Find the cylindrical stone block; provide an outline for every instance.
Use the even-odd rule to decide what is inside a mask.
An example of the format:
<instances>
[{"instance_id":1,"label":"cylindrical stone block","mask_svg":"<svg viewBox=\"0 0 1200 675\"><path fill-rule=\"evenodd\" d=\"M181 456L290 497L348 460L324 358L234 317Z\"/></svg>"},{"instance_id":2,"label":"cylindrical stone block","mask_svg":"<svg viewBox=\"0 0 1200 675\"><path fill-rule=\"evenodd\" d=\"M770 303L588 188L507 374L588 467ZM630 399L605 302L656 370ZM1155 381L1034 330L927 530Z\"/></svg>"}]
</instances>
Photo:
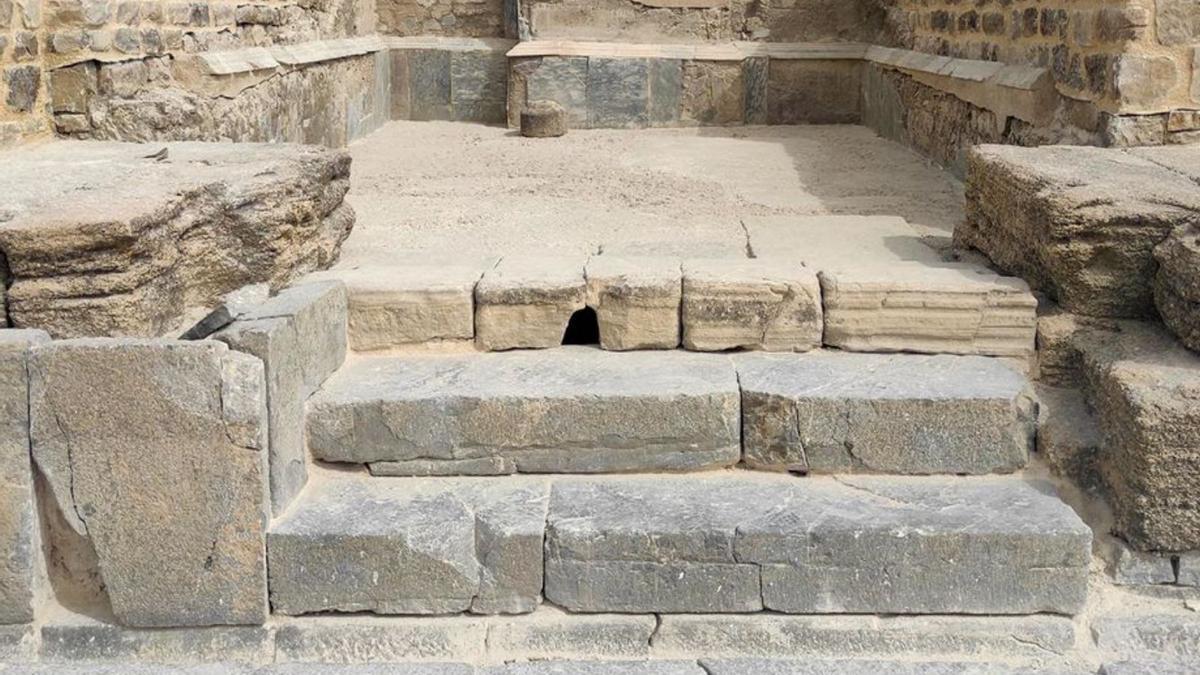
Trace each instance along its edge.
<instances>
[{"instance_id":1,"label":"cylindrical stone block","mask_svg":"<svg viewBox=\"0 0 1200 675\"><path fill-rule=\"evenodd\" d=\"M543 138L563 136L567 131L567 117L565 109L555 101L542 101L531 102L520 114L520 125L521 135L526 137Z\"/></svg>"}]
</instances>

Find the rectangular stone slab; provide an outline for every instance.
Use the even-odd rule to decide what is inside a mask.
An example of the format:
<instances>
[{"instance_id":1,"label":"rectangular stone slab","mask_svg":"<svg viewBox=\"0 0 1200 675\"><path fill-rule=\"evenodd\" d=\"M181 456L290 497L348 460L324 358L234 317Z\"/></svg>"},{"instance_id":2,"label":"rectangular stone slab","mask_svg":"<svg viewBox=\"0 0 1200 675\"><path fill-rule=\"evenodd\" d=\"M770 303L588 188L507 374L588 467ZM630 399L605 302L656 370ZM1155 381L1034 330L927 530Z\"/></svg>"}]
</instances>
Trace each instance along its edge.
<instances>
[{"instance_id":1,"label":"rectangular stone slab","mask_svg":"<svg viewBox=\"0 0 1200 675\"><path fill-rule=\"evenodd\" d=\"M506 256L484 274L475 288L475 333L477 347L491 351L530 348L548 348L561 345L565 330L573 314L586 305L585 269L586 257L569 255L564 257Z\"/></svg>"},{"instance_id":2,"label":"rectangular stone slab","mask_svg":"<svg viewBox=\"0 0 1200 675\"><path fill-rule=\"evenodd\" d=\"M311 451L317 459L338 462L384 462L422 459L451 461L498 456L510 458L521 472L596 472L646 470L685 470L734 464L740 457L739 393L732 365L726 357L672 351L615 353L580 346L535 352L366 358L349 363L308 402L307 426Z\"/></svg>"},{"instance_id":3,"label":"rectangular stone slab","mask_svg":"<svg viewBox=\"0 0 1200 675\"><path fill-rule=\"evenodd\" d=\"M559 479L552 488L546 535L546 599L574 612L744 612L762 609L791 613L982 614L1075 613L1085 602L1092 531L1045 487L1014 479L858 477L844 479L724 476L717 478L665 478Z\"/></svg>"},{"instance_id":4,"label":"rectangular stone slab","mask_svg":"<svg viewBox=\"0 0 1200 675\"><path fill-rule=\"evenodd\" d=\"M1033 446L1036 407L1028 379L999 360L983 357L862 354L824 352L801 355L735 355L742 395L744 461L751 467L817 473L987 474L1013 471L1023 467Z\"/></svg>"},{"instance_id":5,"label":"rectangular stone slab","mask_svg":"<svg viewBox=\"0 0 1200 675\"><path fill-rule=\"evenodd\" d=\"M816 273L800 264L779 260L742 259L721 260L710 259L684 261L681 316L683 345L687 350L716 351L739 349L804 352L821 345L822 330L822 306L820 285Z\"/></svg>"},{"instance_id":6,"label":"rectangular stone slab","mask_svg":"<svg viewBox=\"0 0 1200 675\"><path fill-rule=\"evenodd\" d=\"M543 481L531 479L500 483L458 480L373 478L360 480L332 480L307 493L297 505L273 525L268 537L271 599L274 612L292 615L328 611L365 611L383 614L443 614L469 611L482 614L531 612L539 605L542 585L542 545L548 490Z\"/></svg>"},{"instance_id":7,"label":"rectangular stone slab","mask_svg":"<svg viewBox=\"0 0 1200 675\"><path fill-rule=\"evenodd\" d=\"M602 255L590 259L586 269L588 305L596 311L601 347L612 350L671 349L678 347L680 339L680 309L682 286L681 265L679 259L664 257L629 257Z\"/></svg>"}]
</instances>

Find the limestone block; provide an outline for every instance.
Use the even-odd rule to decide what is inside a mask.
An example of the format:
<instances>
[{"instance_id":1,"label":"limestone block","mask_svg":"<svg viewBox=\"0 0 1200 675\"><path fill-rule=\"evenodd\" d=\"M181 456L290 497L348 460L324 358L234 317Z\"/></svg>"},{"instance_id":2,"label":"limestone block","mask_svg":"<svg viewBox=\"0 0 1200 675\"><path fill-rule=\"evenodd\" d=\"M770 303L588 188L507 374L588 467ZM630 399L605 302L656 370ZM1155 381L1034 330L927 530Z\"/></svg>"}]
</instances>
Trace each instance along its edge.
<instances>
[{"instance_id":1,"label":"limestone block","mask_svg":"<svg viewBox=\"0 0 1200 675\"><path fill-rule=\"evenodd\" d=\"M101 576L117 620L125 625L147 627L261 623L267 618L264 532L269 514L266 465L266 395L261 361L214 341L190 342L129 339L80 339L35 346L30 358L32 454L63 516L94 547Z\"/></svg>"},{"instance_id":2,"label":"limestone block","mask_svg":"<svg viewBox=\"0 0 1200 675\"><path fill-rule=\"evenodd\" d=\"M396 348L421 343L474 339L474 290L485 269L485 265L448 263L436 265L407 264L393 267L366 267L348 270L332 270L309 275L308 280L339 280L346 284L348 296L348 325L350 346L358 352Z\"/></svg>"},{"instance_id":3,"label":"limestone block","mask_svg":"<svg viewBox=\"0 0 1200 675\"><path fill-rule=\"evenodd\" d=\"M1200 165L1200 150L1193 147L1155 148L1128 151L1072 146L1046 146L1038 148L986 145L970 151L968 158L966 221L955 230L956 241L981 251L1003 270L1023 277L1034 288L1048 293L1068 312L1092 316L1148 317L1152 312L1152 280L1156 266L1152 250L1178 225L1193 221L1200 210L1200 190L1188 174L1175 169L1187 159Z\"/></svg>"},{"instance_id":4,"label":"limestone block","mask_svg":"<svg viewBox=\"0 0 1200 675\"><path fill-rule=\"evenodd\" d=\"M520 112L520 130L522 136L533 138L547 138L564 136L568 129L567 114L565 108L553 101L533 101Z\"/></svg>"},{"instance_id":5,"label":"limestone block","mask_svg":"<svg viewBox=\"0 0 1200 675\"><path fill-rule=\"evenodd\" d=\"M1116 542L1116 547L1111 566L1111 572L1116 585L1138 585L1175 584L1176 576L1173 563L1170 557L1154 553L1136 551L1120 542Z\"/></svg>"},{"instance_id":6,"label":"limestone block","mask_svg":"<svg viewBox=\"0 0 1200 675\"><path fill-rule=\"evenodd\" d=\"M684 348L701 351L715 351L735 349L760 349L770 351L804 351L820 346L823 323L820 286L815 273L799 264L757 259L735 260L690 260L684 262L681 320Z\"/></svg>"},{"instance_id":7,"label":"limestone block","mask_svg":"<svg viewBox=\"0 0 1200 675\"><path fill-rule=\"evenodd\" d=\"M1166 93L1175 87L1180 75L1174 59L1167 56L1151 56L1136 54L1122 54L1117 57L1114 69L1114 83L1116 95L1120 97L1123 105L1133 110L1152 108L1162 105ZM1200 29L1200 23L1195 28Z\"/></svg>"},{"instance_id":8,"label":"limestone block","mask_svg":"<svg viewBox=\"0 0 1200 675\"><path fill-rule=\"evenodd\" d=\"M1191 675L1195 670L1195 658L1170 658L1141 656L1140 658L1114 662L1108 662L1101 665L1098 675Z\"/></svg>"},{"instance_id":9,"label":"limestone block","mask_svg":"<svg viewBox=\"0 0 1200 675\"><path fill-rule=\"evenodd\" d=\"M309 401L307 418L309 445L315 458L332 462L453 461L502 457L516 464L517 471L538 473L687 470L730 465L740 459L739 394L733 366L724 358L675 351L618 353L578 347L538 352L373 358L349 363Z\"/></svg>"},{"instance_id":10,"label":"limestone block","mask_svg":"<svg viewBox=\"0 0 1200 675\"><path fill-rule=\"evenodd\" d=\"M818 216L790 216L746 216L742 218L750 248L758 258L799 262L816 271L871 267L889 268L899 262L918 262L931 267L947 267L940 253L926 243L922 235L902 218L891 216L824 215Z\"/></svg>"},{"instance_id":11,"label":"limestone block","mask_svg":"<svg viewBox=\"0 0 1200 675\"><path fill-rule=\"evenodd\" d=\"M980 357L854 354L832 353L799 355L748 355L735 357L742 393L743 460L752 467L814 473L870 472L912 474L983 474L1015 471L1025 465L1033 445L1036 408L1027 380L1001 361Z\"/></svg>"},{"instance_id":12,"label":"limestone block","mask_svg":"<svg viewBox=\"0 0 1200 675\"><path fill-rule=\"evenodd\" d=\"M1073 339L1078 333L1091 329L1101 329L1116 330L1118 323L1114 320L1090 317L1063 312L1058 307L1051 307L1041 312L1037 320L1037 370L1039 382L1056 387L1079 387L1083 379L1080 356Z\"/></svg>"},{"instance_id":13,"label":"limestone block","mask_svg":"<svg viewBox=\"0 0 1200 675\"><path fill-rule=\"evenodd\" d=\"M39 593L40 575L38 569L41 558L39 532L30 453L28 357L31 347L49 341L48 335L42 331L30 330L0 329L0 624L26 623L33 620Z\"/></svg>"},{"instance_id":14,"label":"limestone block","mask_svg":"<svg viewBox=\"0 0 1200 675\"><path fill-rule=\"evenodd\" d=\"M646 126L648 122L649 68L648 59L593 57L588 58L587 85L588 128L625 128Z\"/></svg>"},{"instance_id":15,"label":"limestone block","mask_svg":"<svg viewBox=\"0 0 1200 675\"><path fill-rule=\"evenodd\" d=\"M679 345L682 278L680 260L672 258L640 258L609 256L596 256L589 260L586 268L587 304L596 311L600 332L600 345L607 350L674 349Z\"/></svg>"},{"instance_id":16,"label":"limestone block","mask_svg":"<svg viewBox=\"0 0 1200 675\"><path fill-rule=\"evenodd\" d=\"M825 316L824 344L851 351L884 352L897 351L998 356L1031 357L1034 351L1036 328L1036 302L1027 285L1019 279L998 276L972 267L930 267L913 262L882 267L848 268L836 271L822 271L820 277Z\"/></svg>"},{"instance_id":17,"label":"limestone block","mask_svg":"<svg viewBox=\"0 0 1200 675\"><path fill-rule=\"evenodd\" d=\"M1200 351L1200 224L1194 223L1178 227L1155 248L1154 254L1159 266L1153 280L1155 304L1164 323L1177 336L1184 345L1195 351Z\"/></svg>"},{"instance_id":18,"label":"limestone block","mask_svg":"<svg viewBox=\"0 0 1200 675\"><path fill-rule=\"evenodd\" d=\"M574 256L558 257L507 256L485 273L475 288L475 329L476 343L480 348L491 351L527 348L541 349L560 345L571 315L586 306L585 260Z\"/></svg>"},{"instance_id":19,"label":"limestone block","mask_svg":"<svg viewBox=\"0 0 1200 675\"><path fill-rule=\"evenodd\" d=\"M383 614L442 614L469 611L482 614L531 612L539 605L542 585L542 541L548 497L542 480L484 486L432 480L379 481L373 480L336 480L322 484L273 526L269 535L270 589L273 610L288 615L332 611L366 611Z\"/></svg>"},{"instance_id":20,"label":"limestone block","mask_svg":"<svg viewBox=\"0 0 1200 675\"><path fill-rule=\"evenodd\" d=\"M759 675L869 675L883 673L894 675L982 675L989 672L1007 675L1082 675L1075 671L1041 667L1027 668L1002 666L999 671L993 664L981 664L969 661L954 662L945 660L929 661L917 661L887 658L875 659L835 659L823 660L809 659L799 660L742 658L726 660L701 659L706 675L742 675L746 673L755 673Z\"/></svg>"},{"instance_id":21,"label":"limestone block","mask_svg":"<svg viewBox=\"0 0 1200 675\"><path fill-rule=\"evenodd\" d=\"M1036 450L1053 472L1087 489L1098 487L1100 483L1097 464L1101 445L1099 423L1086 405L1085 398L1080 390L1047 386L1039 386L1037 390L1038 408Z\"/></svg>"},{"instance_id":22,"label":"limestone block","mask_svg":"<svg viewBox=\"0 0 1200 675\"><path fill-rule=\"evenodd\" d=\"M512 664L485 669L482 675L585 675L604 675L615 672L625 675L706 675L707 671L693 660L672 661L656 660L621 661L584 661L537 661Z\"/></svg>"},{"instance_id":23,"label":"limestone block","mask_svg":"<svg viewBox=\"0 0 1200 675\"><path fill-rule=\"evenodd\" d=\"M192 308L212 308L223 294L251 283L265 282L278 289L300 275L332 264L353 224L353 210L342 200L349 186L349 154L320 148L278 144L172 143L151 146L102 142L40 144L7 154L0 173L7 208L0 224L0 248L9 266L8 313L14 326L43 328L56 337L111 335L156 336L176 328ZM167 162L145 158L160 149L166 149Z\"/></svg>"},{"instance_id":24,"label":"limestone block","mask_svg":"<svg viewBox=\"0 0 1200 675\"><path fill-rule=\"evenodd\" d=\"M855 124L861 120L860 84L862 77L862 65L859 61L849 60L836 61L771 59L769 66L769 74L766 87L766 121L770 124Z\"/></svg>"},{"instance_id":25,"label":"limestone block","mask_svg":"<svg viewBox=\"0 0 1200 675\"><path fill-rule=\"evenodd\" d=\"M235 349L257 357L265 364L270 439L268 457L271 503L274 513L281 513L303 487L307 479L307 456L304 433L304 403L344 361L347 350L347 300L345 286L339 281L318 281L291 287L265 302L243 313L242 317L214 337Z\"/></svg>"},{"instance_id":26,"label":"limestone block","mask_svg":"<svg viewBox=\"0 0 1200 675\"><path fill-rule=\"evenodd\" d=\"M1194 506L1200 498L1200 384L1200 357L1179 345L1168 333L1152 325L1126 322L1118 332L1092 331L1075 338L1082 355L1088 401L1099 419L1103 441L1099 464L1108 499L1115 513L1115 531L1139 551L1184 551L1200 548L1200 514Z\"/></svg>"},{"instance_id":27,"label":"limestone block","mask_svg":"<svg viewBox=\"0 0 1200 675\"><path fill-rule=\"evenodd\" d=\"M1200 15L1197 11L1195 5L1184 0L1164 0L1155 13L1158 40L1161 44L1170 46L1183 45L1194 45L1200 42Z\"/></svg>"},{"instance_id":28,"label":"limestone block","mask_svg":"<svg viewBox=\"0 0 1200 675\"><path fill-rule=\"evenodd\" d=\"M683 124L702 125L724 125L741 124L745 121L744 110L746 95L741 62L716 62L688 61L683 63L681 88L680 117Z\"/></svg>"}]
</instances>

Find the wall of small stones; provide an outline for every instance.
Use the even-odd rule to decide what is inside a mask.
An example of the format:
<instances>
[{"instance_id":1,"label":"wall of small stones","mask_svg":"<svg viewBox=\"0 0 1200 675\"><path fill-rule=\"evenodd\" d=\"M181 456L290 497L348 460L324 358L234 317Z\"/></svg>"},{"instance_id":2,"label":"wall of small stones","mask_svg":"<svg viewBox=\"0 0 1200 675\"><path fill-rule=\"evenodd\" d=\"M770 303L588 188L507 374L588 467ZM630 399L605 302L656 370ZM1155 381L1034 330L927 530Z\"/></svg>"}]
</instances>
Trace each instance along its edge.
<instances>
[{"instance_id":1,"label":"wall of small stones","mask_svg":"<svg viewBox=\"0 0 1200 675\"><path fill-rule=\"evenodd\" d=\"M515 28L510 31L507 27L512 21L506 21L506 12L515 14L515 0L378 0L378 20L380 33L387 35L406 36L430 35L435 36L484 38L489 37L515 37Z\"/></svg>"}]
</instances>

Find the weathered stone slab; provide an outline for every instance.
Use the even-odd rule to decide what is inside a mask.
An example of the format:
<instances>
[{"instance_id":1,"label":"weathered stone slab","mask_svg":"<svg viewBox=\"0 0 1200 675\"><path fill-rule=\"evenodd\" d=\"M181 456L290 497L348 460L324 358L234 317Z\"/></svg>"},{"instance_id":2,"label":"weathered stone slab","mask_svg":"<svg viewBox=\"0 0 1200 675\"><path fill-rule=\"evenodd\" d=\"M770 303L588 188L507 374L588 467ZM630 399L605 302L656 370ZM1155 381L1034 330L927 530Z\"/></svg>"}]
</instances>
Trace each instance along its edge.
<instances>
[{"instance_id":1,"label":"weathered stone slab","mask_svg":"<svg viewBox=\"0 0 1200 675\"><path fill-rule=\"evenodd\" d=\"M741 62L714 62L689 60L683 63L682 70L680 113L681 122L686 125L734 125L744 123L745 86Z\"/></svg>"},{"instance_id":2,"label":"weathered stone slab","mask_svg":"<svg viewBox=\"0 0 1200 675\"><path fill-rule=\"evenodd\" d=\"M451 110L451 52L447 50L431 49L415 49L407 52L407 60L409 77L410 109L410 119L423 121L432 120L449 120L453 118Z\"/></svg>"},{"instance_id":3,"label":"weathered stone slab","mask_svg":"<svg viewBox=\"0 0 1200 675\"><path fill-rule=\"evenodd\" d=\"M482 264L407 265L394 267L367 267L348 270L332 270L309 275L310 280L341 280L347 286L349 344L356 351L380 350L432 342L474 339L474 290L486 267Z\"/></svg>"},{"instance_id":4,"label":"weathered stone slab","mask_svg":"<svg viewBox=\"0 0 1200 675\"><path fill-rule=\"evenodd\" d=\"M1038 409L1036 450L1051 470L1058 475L1068 479L1087 489L1098 487L1100 482L1097 463L1101 444L1098 422L1087 406L1082 391L1075 389L1039 386L1037 390Z\"/></svg>"},{"instance_id":5,"label":"weathered stone slab","mask_svg":"<svg viewBox=\"0 0 1200 675\"><path fill-rule=\"evenodd\" d=\"M281 513L304 486L307 479L307 459L304 434L304 403L342 363L347 352L347 298L345 286L339 281L316 281L290 287L271 299L243 313L240 319L214 336L234 349L258 357L265 365L270 440L269 447L270 494L274 514Z\"/></svg>"},{"instance_id":6,"label":"weathered stone slab","mask_svg":"<svg viewBox=\"0 0 1200 675\"><path fill-rule=\"evenodd\" d=\"M35 348L30 356L32 445L35 463L48 482L60 512L94 547L101 576L117 620L129 626L194 626L264 622L267 616L264 535L267 517L266 395L261 361L214 341L190 342L124 339L84 339L49 343Z\"/></svg>"},{"instance_id":7,"label":"weathered stone slab","mask_svg":"<svg viewBox=\"0 0 1200 675\"><path fill-rule=\"evenodd\" d=\"M499 261L496 266L485 272L475 289L475 331L477 346L490 351L526 348L547 348L560 345L572 314L586 306L586 289L584 271L586 260L572 256L556 257L508 256Z\"/></svg>"},{"instance_id":8,"label":"weathered stone slab","mask_svg":"<svg viewBox=\"0 0 1200 675\"><path fill-rule=\"evenodd\" d=\"M435 617L355 617L307 617L297 620L284 620L278 627L275 640L277 660L313 666L320 663L396 663L410 661L451 661L464 659L464 655L478 655L479 646L486 644L488 630L485 617L475 616Z\"/></svg>"},{"instance_id":9,"label":"weathered stone slab","mask_svg":"<svg viewBox=\"0 0 1200 675\"><path fill-rule=\"evenodd\" d=\"M624 675L705 675L706 671L694 661L659 661L655 660L631 661L581 661L535 661L520 663L515 663L484 669L484 675L607 675L611 673L620 673Z\"/></svg>"},{"instance_id":10,"label":"weathered stone slab","mask_svg":"<svg viewBox=\"0 0 1200 675\"><path fill-rule=\"evenodd\" d=\"M597 481L560 480L553 485L546 535L546 599L572 611L744 612L765 609L790 613L984 614L1073 613L1081 609L1086 598L1091 532L1066 505L1025 481L1005 479L864 478L829 480L738 478L667 480L658 478Z\"/></svg>"},{"instance_id":11,"label":"weathered stone slab","mask_svg":"<svg viewBox=\"0 0 1200 675\"><path fill-rule=\"evenodd\" d=\"M677 126L680 118L680 103L682 91L682 60L657 58L649 60L649 88L648 121L651 126Z\"/></svg>"},{"instance_id":12,"label":"weathered stone slab","mask_svg":"<svg viewBox=\"0 0 1200 675\"><path fill-rule=\"evenodd\" d=\"M892 216L823 215L817 216L743 216L741 220L747 234L749 247L758 258L798 262L817 271L871 267L889 267L901 262L917 262L936 267L947 266L940 253L926 243L920 233L903 218Z\"/></svg>"},{"instance_id":13,"label":"weathered stone slab","mask_svg":"<svg viewBox=\"0 0 1200 675\"><path fill-rule=\"evenodd\" d=\"M353 224L353 210L342 200L349 186L349 154L320 148L277 144L169 143L151 146L101 142L41 144L7 154L0 175L6 207L0 218L0 252L7 257L11 278L8 293L8 315L15 326L43 328L56 337L111 335L154 336L173 330L192 309L214 307L221 295L251 283L265 282L278 289L302 274L332 265ZM145 158L162 148L167 154L166 162Z\"/></svg>"},{"instance_id":14,"label":"weathered stone slab","mask_svg":"<svg viewBox=\"0 0 1200 675\"><path fill-rule=\"evenodd\" d=\"M36 634L34 625L30 623L20 623L16 624L0 624L0 660L19 662L29 660L33 657L35 648Z\"/></svg>"},{"instance_id":15,"label":"weathered stone slab","mask_svg":"<svg viewBox=\"0 0 1200 675\"><path fill-rule=\"evenodd\" d=\"M880 673L889 673L900 675L1091 675L1090 671L1076 670L1060 670L1043 667L1025 667L986 663L939 661L867 660L785 660L743 659L721 660L702 659L701 663L707 675L738 675L748 673L756 673L762 675L874 675Z\"/></svg>"},{"instance_id":16,"label":"weathered stone slab","mask_svg":"<svg viewBox=\"0 0 1200 675\"><path fill-rule=\"evenodd\" d=\"M597 472L643 470L685 470L733 464L740 456L739 394L733 367L726 358L676 352L609 352L585 348L564 348L551 351L364 359L348 364L309 401L308 428L310 450L318 460L342 462L380 462L424 459L450 461L496 457L509 458L521 472Z\"/></svg>"},{"instance_id":17,"label":"weathered stone slab","mask_svg":"<svg viewBox=\"0 0 1200 675\"><path fill-rule=\"evenodd\" d=\"M366 611L383 614L443 614L467 611L483 614L531 612L539 605L542 585L542 540L548 498L545 483L530 481L490 485L430 480L371 480L333 480L308 493L304 500L273 525L269 538L270 590L273 611L290 615L331 611Z\"/></svg>"},{"instance_id":18,"label":"weathered stone slab","mask_svg":"<svg viewBox=\"0 0 1200 675\"><path fill-rule=\"evenodd\" d=\"M251 663L267 661L272 657L273 643L271 628L263 626L219 626L166 630L143 630L126 628L105 620L98 619L57 608L40 628L41 641L39 655L42 660L59 663L82 662L90 664L105 663L211 663L223 661Z\"/></svg>"},{"instance_id":19,"label":"weathered stone slab","mask_svg":"<svg viewBox=\"0 0 1200 675\"><path fill-rule=\"evenodd\" d=\"M646 126L649 119L649 67L647 59L590 57L588 61L587 82L588 124L589 128L625 128Z\"/></svg>"},{"instance_id":20,"label":"weathered stone slab","mask_svg":"<svg viewBox=\"0 0 1200 675\"><path fill-rule=\"evenodd\" d=\"M588 57L543 57L525 78L526 86L526 102L541 100L557 101L567 112L572 127L586 128L589 120L588 95Z\"/></svg>"},{"instance_id":21,"label":"weathered stone slab","mask_svg":"<svg viewBox=\"0 0 1200 675\"><path fill-rule=\"evenodd\" d=\"M822 271L820 275L825 317L824 344L850 351L879 352L906 351L910 352L998 356L1031 357L1034 351L1036 330L1036 301L1026 284L1019 279L999 276L970 268L936 268L914 263L905 263L882 268L845 269L838 271Z\"/></svg>"},{"instance_id":22,"label":"weathered stone slab","mask_svg":"<svg viewBox=\"0 0 1200 675\"><path fill-rule=\"evenodd\" d=\"M507 94L508 61L503 51L455 51L450 53L450 100L454 120L494 124L503 124L507 116L506 106Z\"/></svg>"},{"instance_id":23,"label":"weathered stone slab","mask_svg":"<svg viewBox=\"0 0 1200 675\"><path fill-rule=\"evenodd\" d=\"M1177 583L1184 586L1196 587L1200 587L1200 551L1182 553L1178 558L1178 566Z\"/></svg>"},{"instance_id":24,"label":"weathered stone slab","mask_svg":"<svg viewBox=\"0 0 1200 675\"><path fill-rule=\"evenodd\" d=\"M909 474L983 474L1014 471L1025 465L1034 440L1036 405L1027 379L1000 361L982 357L855 354L825 352L803 355L747 355L734 357L742 393L743 461L751 467L810 473L875 472Z\"/></svg>"},{"instance_id":25,"label":"weathered stone slab","mask_svg":"<svg viewBox=\"0 0 1200 675\"><path fill-rule=\"evenodd\" d=\"M956 241L984 252L1000 268L1025 278L1033 288L1047 292L1068 311L1091 316L1142 317L1153 313L1152 282L1156 266L1152 250L1178 225L1194 221L1200 209L1200 187L1186 175L1164 165L1167 148L1138 152L1074 146L1048 146L1037 148L987 145L971 150L968 161L966 221L955 230ZM1186 149L1193 165L1200 163L1200 150Z\"/></svg>"},{"instance_id":26,"label":"weathered stone slab","mask_svg":"<svg viewBox=\"0 0 1200 675\"><path fill-rule=\"evenodd\" d=\"M596 311L600 332L600 346L608 350L675 349L680 343L680 311L682 288L682 274L680 260L672 258L642 258L607 256L596 256L589 260L586 270L587 288L587 304Z\"/></svg>"},{"instance_id":27,"label":"weathered stone slab","mask_svg":"<svg viewBox=\"0 0 1200 675\"><path fill-rule=\"evenodd\" d=\"M655 617L650 615L596 614L570 614L552 606L544 605L531 614L491 618L489 622L487 646L489 660L499 661L560 659L643 659L650 656L650 641L656 627Z\"/></svg>"},{"instance_id":28,"label":"weathered stone slab","mask_svg":"<svg viewBox=\"0 0 1200 675\"><path fill-rule=\"evenodd\" d=\"M769 79L769 58L760 56L746 58L742 63L744 87L744 112L746 124L767 124L769 119L768 103L769 97L768 85Z\"/></svg>"},{"instance_id":29,"label":"weathered stone slab","mask_svg":"<svg viewBox=\"0 0 1200 675\"><path fill-rule=\"evenodd\" d=\"M1200 225L1193 223L1178 227L1155 248L1154 254L1159 266L1154 278L1154 295L1156 308L1167 327L1180 338L1184 345L1195 351L1200 351Z\"/></svg>"},{"instance_id":30,"label":"weathered stone slab","mask_svg":"<svg viewBox=\"0 0 1200 675\"><path fill-rule=\"evenodd\" d=\"M738 349L758 349L770 351L806 351L821 345L822 324L821 290L815 272L800 265L768 260L744 259L740 260L688 260L683 264L683 291L681 316L684 346L689 350L714 351Z\"/></svg>"},{"instance_id":31,"label":"weathered stone slab","mask_svg":"<svg viewBox=\"0 0 1200 675\"><path fill-rule=\"evenodd\" d=\"M855 124L861 121L861 97L862 63L854 60L827 61L821 60L795 60L771 59L769 67L769 75L766 87L767 110L766 121L770 124Z\"/></svg>"},{"instance_id":32,"label":"weathered stone slab","mask_svg":"<svg viewBox=\"0 0 1200 675\"><path fill-rule=\"evenodd\" d=\"M1099 675L1192 675L1196 669L1196 665L1194 659L1160 658L1142 658L1102 664Z\"/></svg>"},{"instance_id":33,"label":"weathered stone slab","mask_svg":"<svg viewBox=\"0 0 1200 675\"><path fill-rule=\"evenodd\" d=\"M1099 467L1115 517L1115 530L1137 550L1186 551L1200 547L1200 454L1200 356L1190 352L1159 327L1126 321L1118 332L1092 331L1075 339L1081 353L1086 382L1085 391L1099 421L1103 440Z\"/></svg>"},{"instance_id":34,"label":"weathered stone slab","mask_svg":"<svg viewBox=\"0 0 1200 675\"><path fill-rule=\"evenodd\" d=\"M1119 656L1124 658L1166 656L1200 658L1200 618L1193 614L1132 614L1125 616L1102 616L1094 618L1091 624L1091 632L1097 646L1105 653Z\"/></svg>"},{"instance_id":35,"label":"weathered stone slab","mask_svg":"<svg viewBox=\"0 0 1200 675\"><path fill-rule=\"evenodd\" d=\"M1037 321L1037 378L1039 382L1056 387L1079 387L1083 381L1081 358L1074 339L1079 332L1094 329L1116 330L1117 320L1083 316L1064 312L1054 307L1041 309Z\"/></svg>"},{"instance_id":36,"label":"weathered stone slab","mask_svg":"<svg viewBox=\"0 0 1200 675\"><path fill-rule=\"evenodd\" d=\"M30 454L30 433L28 360L31 347L50 341L44 331L0 329L0 624L26 623L33 620L39 593L40 539Z\"/></svg>"},{"instance_id":37,"label":"weathered stone slab","mask_svg":"<svg viewBox=\"0 0 1200 675\"><path fill-rule=\"evenodd\" d=\"M487 457L459 460L438 460L422 459L388 462L373 462L369 464L370 474L377 476L423 477L438 476L480 476L509 475L517 472L516 464L510 458L502 457Z\"/></svg>"},{"instance_id":38,"label":"weathered stone slab","mask_svg":"<svg viewBox=\"0 0 1200 675\"><path fill-rule=\"evenodd\" d=\"M245 286L222 296L215 308L180 336L180 340L197 340L206 338L233 322L242 314L255 306L264 302L270 297L270 288L268 284L260 283Z\"/></svg>"},{"instance_id":39,"label":"weathered stone slab","mask_svg":"<svg viewBox=\"0 0 1200 675\"><path fill-rule=\"evenodd\" d=\"M1113 555L1111 570L1114 582L1119 585L1139 585L1172 584L1177 580L1171 557L1158 554L1136 551L1118 541L1115 545L1116 549Z\"/></svg>"}]
</instances>

